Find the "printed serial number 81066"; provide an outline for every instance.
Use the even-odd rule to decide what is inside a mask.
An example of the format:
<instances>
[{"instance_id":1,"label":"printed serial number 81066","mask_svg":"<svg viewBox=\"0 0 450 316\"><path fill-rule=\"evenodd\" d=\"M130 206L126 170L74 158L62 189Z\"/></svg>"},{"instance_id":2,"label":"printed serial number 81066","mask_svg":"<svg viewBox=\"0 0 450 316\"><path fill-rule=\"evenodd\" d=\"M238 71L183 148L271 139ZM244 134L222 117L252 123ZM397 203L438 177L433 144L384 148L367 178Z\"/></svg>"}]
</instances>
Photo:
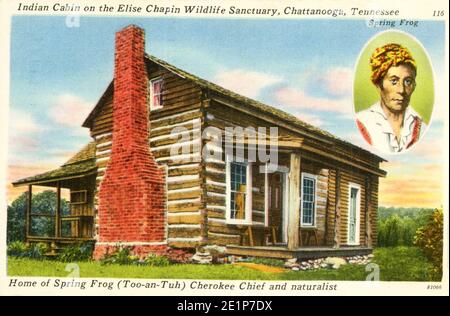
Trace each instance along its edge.
<instances>
[{"instance_id":1,"label":"printed serial number 81066","mask_svg":"<svg viewBox=\"0 0 450 316\"><path fill-rule=\"evenodd\" d=\"M272 301L222 301L222 306L221 310L224 311L263 311L272 310L272 306L271 305Z\"/></svg>"},{"instance_id":2,"label":"printed serial number 81066","mask_svg":"<svg viewBox=\"0 0 450 316\"><path fill-rule=\"evenodd\" d=\"M442 285L428 285L427 288L427 290L440 290L442 289Z\"/></svg>"}]
</instances>

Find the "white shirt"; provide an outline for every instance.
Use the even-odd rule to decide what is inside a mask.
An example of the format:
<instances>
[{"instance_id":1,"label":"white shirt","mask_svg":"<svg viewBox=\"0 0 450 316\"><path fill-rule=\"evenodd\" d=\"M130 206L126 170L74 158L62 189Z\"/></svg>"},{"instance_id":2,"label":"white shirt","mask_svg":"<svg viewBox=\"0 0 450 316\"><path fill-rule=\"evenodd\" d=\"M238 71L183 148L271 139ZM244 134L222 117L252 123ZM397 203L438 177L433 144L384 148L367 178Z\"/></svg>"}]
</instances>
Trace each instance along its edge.
<instances>
[{"instance_id":1,"label":"white shirt","mask_svg":"<svg viewBox=\"0 0 450 316\"><path fill-rule=\"evenodd\" d=\"M418 141L426 127L421 118L412 108L411 106L408 106L405 112L400 138L398 140L395 135L391 125L388 121L379 101L367 109L356 113L358 126L361 133L367 142L379 150L385 153L394 153L401 152L409 148Z\"/></svg>"}]
</instances>

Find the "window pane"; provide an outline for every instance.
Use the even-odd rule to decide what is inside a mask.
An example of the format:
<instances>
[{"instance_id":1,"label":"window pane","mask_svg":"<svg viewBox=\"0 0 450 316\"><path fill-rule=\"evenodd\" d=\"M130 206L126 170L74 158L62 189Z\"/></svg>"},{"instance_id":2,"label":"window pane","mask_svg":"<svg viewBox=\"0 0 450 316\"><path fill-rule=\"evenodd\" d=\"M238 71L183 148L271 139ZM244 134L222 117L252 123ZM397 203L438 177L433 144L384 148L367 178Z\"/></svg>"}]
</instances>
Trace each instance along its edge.
<instances>
[{"instance_id":1,"label":"window pane","mask_svg":"<svg viewBox=\"0 0 450 316\"><path fill-rule=\"evenodd\" d=\"M303 224L310 225L314 225L315 213L314 215L315 209L315 179L304 176L302 183L303 183L302 190L302 220Z\"/></svg>"},{"instance_id":2,"label":"window pane","mask_svg":"<svg viewBox=\"0 0 450 316\"><path fill-rule=\"evenodd\" d=\"M151 100L153 108L154 107L160 107L163 105L162 102L162 96L163 84L163 80L161 79L153 81L152 81L151 85L152 93L152 100Z\"/></svg>"},{"instance_id":3,"label":"window pane","mask_svg":"<svg viewBox=\"0 0 450 316\"><path fill-rule=\"evenodd\" d=\"M247 166L235 163L230 163L230 176L231 184L230 182L231 192L231 199L230 204L231 212L230 217L233 219L245 219L246 199L247 184L246 181L246 170Z\"/></svg>"}]
</instances>

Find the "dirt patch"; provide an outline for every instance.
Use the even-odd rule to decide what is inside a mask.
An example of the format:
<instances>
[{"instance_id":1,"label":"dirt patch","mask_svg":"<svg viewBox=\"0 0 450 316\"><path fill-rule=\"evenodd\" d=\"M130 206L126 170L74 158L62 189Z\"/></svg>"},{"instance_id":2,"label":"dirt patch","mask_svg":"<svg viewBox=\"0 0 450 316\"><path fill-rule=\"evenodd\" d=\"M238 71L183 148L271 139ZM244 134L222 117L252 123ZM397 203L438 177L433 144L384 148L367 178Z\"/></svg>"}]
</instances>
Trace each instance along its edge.
<instances>
[{"instance_id":1,"label":"dirt patch","mask_svg":"<svg viewBox=\"0 0 450 316\"><path fill-rule=\"evenodd\" d=\"M263 272L276 273L284 273L287 271L286 270L280 267L277 267L260 264L244 262L237 262L232 264L235 264L233 265L241 266L256 270Z\"/></svg>"}]
</instances>

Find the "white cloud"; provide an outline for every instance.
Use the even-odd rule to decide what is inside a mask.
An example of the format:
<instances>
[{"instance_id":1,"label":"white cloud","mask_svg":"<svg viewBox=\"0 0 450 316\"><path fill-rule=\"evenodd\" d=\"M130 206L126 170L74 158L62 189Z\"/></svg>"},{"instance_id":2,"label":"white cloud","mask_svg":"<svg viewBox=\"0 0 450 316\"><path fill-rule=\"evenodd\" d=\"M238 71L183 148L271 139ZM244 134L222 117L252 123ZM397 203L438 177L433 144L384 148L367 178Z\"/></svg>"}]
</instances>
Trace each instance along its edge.
<instances>
[{"instance_id":1,"label":"white cloud","mask_svg":"<svg viewBox=\"0 0 450 316\"><path fill-rule=\"evenodd\" d=\"M434 81L435 85L435 100L433 109L432 120L431 122L435 121L440 122L444 122L448 118L449 112L449 108L446 99L448 99L448 89L446 77L443 73L438 73Z\"/></svg>"},{"instance_id":2,"label":"white cloud","mask_svg":"<svg viewBox=\"0 0 450 316\"><path fill-rule=\"evenodd\" d=\"M20 110L12 106L10 112L10 117L9 130L12 135L20 135L33 134L44 130L43 126L38 124L38 123L34 117L31 113Z\"/></svg>"},{"instance_id":3,"label":"white cloud","mask_svg":"<svg viewBox=\"0 0 450 316\"><path fill-rule=\"evenodd\" d=\"M65 93L57 96L55 102L49 112L50 118L55 122L59 124L71 127L81 127L81 125L89 113L93 106L92 102L88 102L77 96L69 93Z\"/></svg>"},{"instance_id":4,"label":"white cloud","mask_svg":"<svg viewBox=\"0 0 450 316\"><path fill-rule=\"evenodd\" d=\"M316 115L303 113L300 113L296 115L298 119L299 119L305 122L314 126L319 127L325 125L325 122L320 117Z\"/></svg>"},{"instance_id":5,"label":"white cloud","mask_svg":"<svg viewBox=\"0 0 450 316\"><path fill-rule=\"evenodd\" d=\"M12 154L17 153L28 153L33 152L37 150L39 145L38 137L40 132L44 131L46 128L42 125L40 125L33 115L29 112L17 109L17 107L11 106L10 112L9 129L9 149ZM21 156L15 157L17 158Z\"/></svg>"},{"instance_id":6,"label":"white cloud","mask_svg":"<svg viewBox=\"0 0 450 316\"><path fill-rule=\"evenodd\" d=\"M318 78L319 83L329 94L340 97L347 96L351 95L352 87L352 77L353 73L352 69L343 67L337 67L335 68L331 68L325 72L322 76Z\"/></svg>"},{"instance_id":7,"label":"white cloud","mask_svg":"<svg viewBox=\"0 0 450 316\"><path fill-rule=\"evenodd\" d=\"M219 85L238 93L251 98L256 98L264 88L266 88L274 84L281 82L282 78L278 76L270 74L240 69L234 69L232 70L222 70L218 72L215 76L214 81Z\"/></svg>"},{"instance_id":8,"label":"white cloud","mask_svg":"<svg viewBox=\"0 0 450 316\"><path fill-rule=\"evenodd\" d=\"M350 132L342 136L341 138L353 144L370 152L381 157L386 158L386 156L384 153L380 152L377 150L371 145L366 141L364 139L362 135L356 128L356 123L354 127L355 132Z\"/></svg>"},{"instance_id":9,"label":"white cloud","mask_svg":"<svg viewBox=\"0 0 450 316\"><path fill-rule=\"evenodd\" d=\"M285 106L290 107L296 109L301 109L319 111L324 111L349 115L353 116L352 107L351 101L344 99L335 100L327 98L310 96L303 91L299 90L289 87L279 88L275 93L275 98L277 102Z\"/></svg>"}]
</instances>

